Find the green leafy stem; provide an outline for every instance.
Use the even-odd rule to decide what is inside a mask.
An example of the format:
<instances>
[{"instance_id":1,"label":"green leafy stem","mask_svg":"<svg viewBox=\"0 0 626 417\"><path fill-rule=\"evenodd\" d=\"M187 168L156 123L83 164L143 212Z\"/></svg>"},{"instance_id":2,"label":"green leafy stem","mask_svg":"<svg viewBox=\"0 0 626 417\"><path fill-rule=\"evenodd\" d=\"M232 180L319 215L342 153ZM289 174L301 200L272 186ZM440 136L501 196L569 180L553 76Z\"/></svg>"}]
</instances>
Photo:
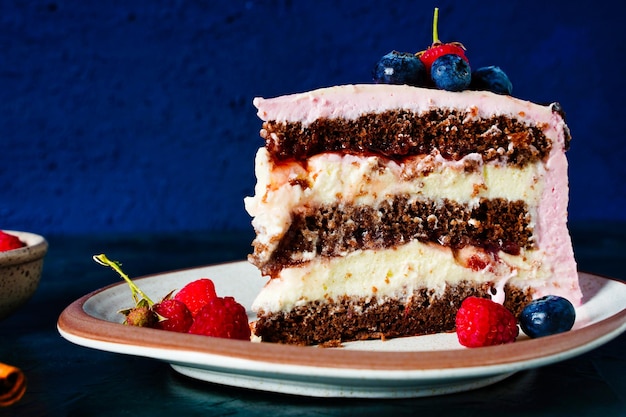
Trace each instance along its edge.
<instances>
[{"instance_id":1,"label":"green leafy stem","mask_svg":"<svg viewBox=\"0 0 626 417\"><path fill-rule=\"evenodd\" d=\"M93 260L98 263L104 266L108 266L118 273L128 284L131 290L132 296L137 305L140 301L140 297L146 301L150 307L154 304L152 300L122 271L120 262L111 260L107 258L105 254L93 255Z\"/></svg>"}]
</instances>

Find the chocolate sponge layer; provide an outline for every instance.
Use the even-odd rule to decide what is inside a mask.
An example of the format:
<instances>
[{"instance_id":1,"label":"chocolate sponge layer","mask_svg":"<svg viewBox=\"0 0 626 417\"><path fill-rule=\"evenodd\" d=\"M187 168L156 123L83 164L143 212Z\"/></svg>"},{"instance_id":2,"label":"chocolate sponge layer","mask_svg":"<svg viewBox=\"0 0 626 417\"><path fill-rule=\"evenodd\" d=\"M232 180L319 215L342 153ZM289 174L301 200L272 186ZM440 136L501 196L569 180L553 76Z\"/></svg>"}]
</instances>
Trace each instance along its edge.
<instances>
[{"instance_id":1,"label":"chocolate sponge layer","mask_svg":"<svg viewBox=\"0 0 626 417\"><path fill-rule=\"evenodd\" d=\"M265 342L272 342L305 345L333 343L345 341L401 337L454 331L456 313L463 300L471 295L490 299L493 290L490 284L478 284L467 281L447 288L443 294L435 295L433 291L425 288L417 290L404 298L369 299L354 297L346 297L326 302L314 302L299 306L288 312L259 312L253 331ZM505 306L516 315L530 299L530 293L507 285L504 290L506 298Z\"/></svg>"},{"instance_id":2,"label":"chocolate sponge layer","mask_svg":"<svg viewBox=\"0 0 626 417\"><path fill-rule=\"evenodd\" d=\"M266 121L260 134L266 140L266 147L275 161L302 160L323 152L341 152L357 154L376 154L394 158L425 154L429 154L436 148L445 158L458 160L470 153L480 153L486 162L497 160L516 166L522 166L546 158L552 145L539 126L530 126L505 116L497 116L487 119L480 119L470 112L435 109L423 114L417 114L404 110L396 110L377 113L365 114L354 120L340 119L319 119L305 127L299 122L282 122Z\"/></svg>"},{"instance_id":3,"label":"chocolate sponge layer","mask_svg":"<svg viewBox=\"0 0 626 417\"><path fill-rule=\"evenodd\" d=\"M398 195L376 207L361 205L351 205L343 204L314 207L303 213L293 214L291 225L270 257L264 258L264 247L255 243L255 253L249 258L265 275L276 276L281 269L302 263L302 253L313 253L317 256L334 257L359 249L378 249L395 247L412 240L437 243L447 247L460 248L471 245L494 251L502 250L508 253L517 254L521 248L533 248L532 229L529 224L530 218L526 204L522 201L510 201L503 199L482 199L475 208L450 200L436 202L429 200L411 200L408 196Z\"/></svg>"}]
</instances>

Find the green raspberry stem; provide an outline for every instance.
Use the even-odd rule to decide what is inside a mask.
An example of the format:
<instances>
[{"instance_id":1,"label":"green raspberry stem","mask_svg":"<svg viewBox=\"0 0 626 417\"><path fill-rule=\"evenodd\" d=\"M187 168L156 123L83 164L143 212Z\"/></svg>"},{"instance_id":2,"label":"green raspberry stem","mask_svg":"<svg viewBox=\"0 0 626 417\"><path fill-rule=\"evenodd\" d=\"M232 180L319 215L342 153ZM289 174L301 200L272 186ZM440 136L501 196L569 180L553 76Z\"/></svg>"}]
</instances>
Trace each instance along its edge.
<instances>
[{"instance_id":1,"label":"green raspberry stem","mask_svg":"<svg viewBox=\"0 0 626 417\"><path fill-rule=\"evenodd\" d=\"M437 44L441 42L440 41L438 35L438 13L439 9L438 8L434 8L433 27L433 44Z\"/></svg>"},{"instance_id":2,"label":"green raspberry stem","mask_svg":"<svg viewBox=\"0 0 626 417\"><path fill-rule=\"evenodd\" d=\"M144 299L148 302L149 306L152 306L154 303L121 269L121 264L117 261L113 261L108 259L104 253L99 255L94 255L93 258L94 261L104 266L108 266L117 272L128 284L131 290L132 296L136 304L140 303L139 296Z\"/></svg>"}]
</instances>

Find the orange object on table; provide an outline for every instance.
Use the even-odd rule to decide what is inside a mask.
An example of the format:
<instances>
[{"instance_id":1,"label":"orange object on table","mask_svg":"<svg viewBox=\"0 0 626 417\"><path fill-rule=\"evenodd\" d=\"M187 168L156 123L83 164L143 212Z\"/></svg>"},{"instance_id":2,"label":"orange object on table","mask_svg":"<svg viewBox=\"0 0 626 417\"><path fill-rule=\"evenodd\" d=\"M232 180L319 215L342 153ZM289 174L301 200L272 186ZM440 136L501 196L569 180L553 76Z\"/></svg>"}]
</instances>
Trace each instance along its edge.
<instances>
[{"instance_id":1,"label":"orange object on table","mask_svg":"<svg viewBox=\"0 0 626 417\"><path fill-rule=\"evenodd\" d=\"M26 390L26 379L22 371L16 367L2 363L0 363L0 407L8 406L15 403L21 399Z\"/></svg>"}]
</instances>

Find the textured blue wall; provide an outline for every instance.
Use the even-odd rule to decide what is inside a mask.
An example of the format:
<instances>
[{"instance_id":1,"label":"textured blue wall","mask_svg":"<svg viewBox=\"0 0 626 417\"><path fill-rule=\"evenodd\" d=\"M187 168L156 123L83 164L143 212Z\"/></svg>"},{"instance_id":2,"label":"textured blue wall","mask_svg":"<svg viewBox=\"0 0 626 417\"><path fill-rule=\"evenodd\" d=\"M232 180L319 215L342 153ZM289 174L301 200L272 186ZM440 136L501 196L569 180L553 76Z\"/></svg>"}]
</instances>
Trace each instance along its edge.
<instances>
[{"instance_id":1,"label":"textured blue wall","mask_svg":"<svg viewBox=\"0 0 626 417\"><path fill-rule=\"evenodd\" d=\"M570 218L572 222L600 219L626 220L624 105L624 8L619 1L599 2L419 1L224 1L1 1L0 6L0 227L66 234L110 231L248 229L250 220L243 208L242 198L253 193L253 156L261 141L258 135L260 123L251 104L253 96L272 96L342 83L370 82L370 70L380 56L393 49L415 52L431 44L432 7L440 7L439 33L443 41L463 41L473 66L500 65L514 82L514 95L537 102L559 101L564 106L574 138L569 154L571 182Z\"/></svg>"}]
</instances>

